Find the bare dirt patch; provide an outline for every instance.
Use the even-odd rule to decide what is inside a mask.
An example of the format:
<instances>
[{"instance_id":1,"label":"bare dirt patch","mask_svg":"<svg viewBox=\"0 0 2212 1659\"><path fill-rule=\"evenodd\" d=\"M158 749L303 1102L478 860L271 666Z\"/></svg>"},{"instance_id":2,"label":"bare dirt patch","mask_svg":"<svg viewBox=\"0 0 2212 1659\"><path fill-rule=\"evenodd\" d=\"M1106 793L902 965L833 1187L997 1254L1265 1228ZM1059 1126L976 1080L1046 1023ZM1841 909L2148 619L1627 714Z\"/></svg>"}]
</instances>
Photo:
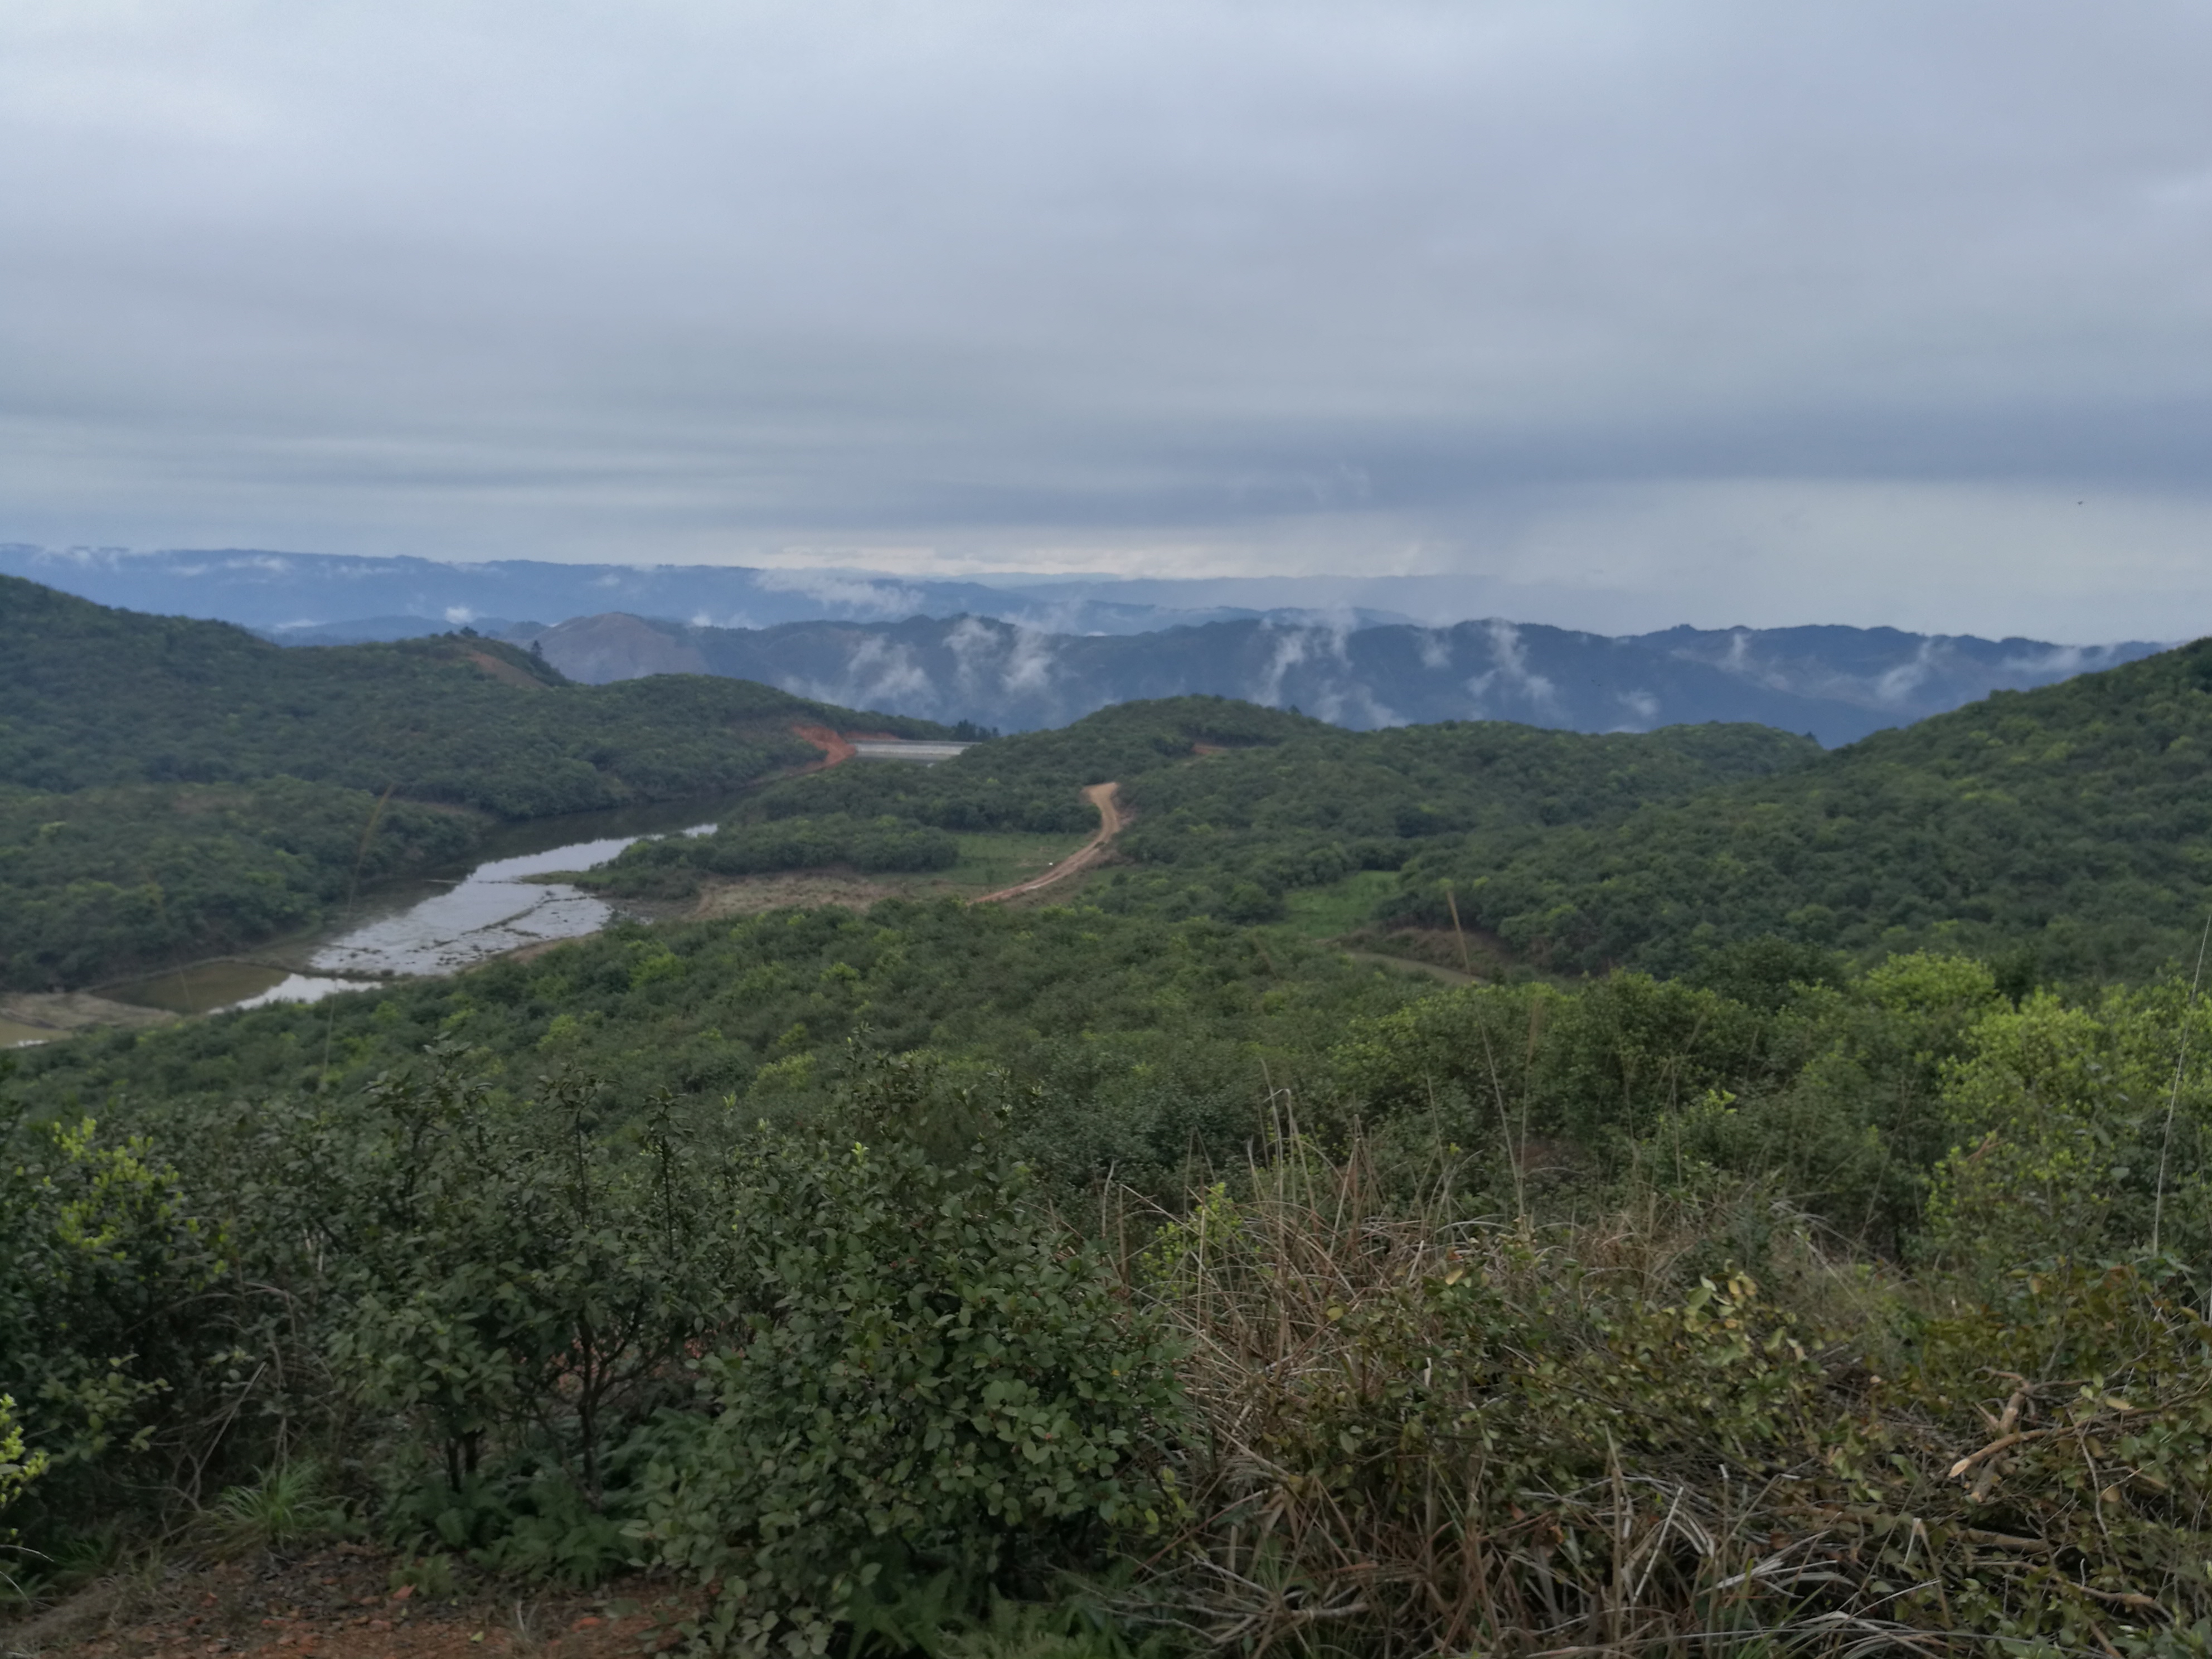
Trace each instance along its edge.
<instances>
[{"instance_id":1,"label":"bare dirt patch","mask_svg":"<svg viewBox=\"0 0 2212 1659\"><path fill-rule=\"evenodd\" d=\"M705 882L698 899L685 914L686 919L702 921L759 914L775 909L836 905L863 909L884 898L914 896L914 886L872 880L860 875L816 871L751 876Z\"/></svg>"},{"instance_id":2,"label":"bare dirt patch","mask_svg":"<svg viewBox=\"0 0 2212 1659\"><path fill-rule=\"evenodd\" d=\"M822 760L796 769L801 774L827 769L853 758L858 753L852 742L827 726L795 724L789 728L793 733L823 751Z\"/></svg>"},{"instance_id":3,"label":"bare dirt patch","mask_svg":"<svg viewBox=\"0 0 2212 1659\"><path fill-rule=\"evenodd\" d=\"M174 1022L178 1016L167 1011L109 1000L86 992L44 994L27 993L0 996L0 1019L46 1033L59 1034L98 1027L143 1028Z\"/></svg>"},{"instance_id":4,"label":"bare dirt patch","mask_svg":"<svg viewBox=\"0 0 2212 1659\"><path fill-rule=\"evenodd\" d=\"M1498 977L1510 963L1512 957L1501 939L1482 929L1467 928L1456 934L1451 928L1366 927L1342 934L1334 942L1352 956L1390 960L1425 969L1443 970L1455 981Z\"/></svg>"},{"instance_id":5,"label":"bare dirt patch","mask_svg":"<svg viewBox=\"0 0 2212 1659\"><path fill-rule=\"evenodd\" d=\"M544 683L514 665L485 652L471 650L465 653L465 658L489 677L499 682L522 689L541 690L549 689Z\"/></svg>"},{"instance_id":6,"label":"bare dirt patch","mask_svg":"<svg viewBox=\"0 0 2212 1659\"><path fill-rule=\"evenodd\" d=\"M461 1565L447 1593L425 1595L397 1583L398 1559L380 1549L347 1542L296 1556L263 1554L222 1563L174 1562L162 1571L109 1580L30 1618L0 1626L0 1645L15 1654L88 1659L144 1659L254 1653L318 1656L319 1659L470 1659L490 1652L531 1659L616 1659L674 1644L673 1625L693 1612L692 1600L665 1579L633 1578L586 1593L489 1579Z\"/></svg>"}]
</instances>

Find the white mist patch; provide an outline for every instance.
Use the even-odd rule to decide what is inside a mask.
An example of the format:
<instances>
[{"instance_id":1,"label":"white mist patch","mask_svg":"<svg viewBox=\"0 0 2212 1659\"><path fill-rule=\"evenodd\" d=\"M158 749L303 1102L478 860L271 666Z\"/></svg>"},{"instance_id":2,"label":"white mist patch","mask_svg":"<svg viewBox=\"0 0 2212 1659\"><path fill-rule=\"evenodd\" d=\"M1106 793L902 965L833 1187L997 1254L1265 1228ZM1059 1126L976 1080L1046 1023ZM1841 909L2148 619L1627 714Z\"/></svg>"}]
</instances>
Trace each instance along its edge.
<instances>
[{"instance_id":1,"label":"white mist patch","mask_svg":"<svg viewBox=\"0 0 2212 1659\"><path fill-rule=\"evenodd\" d=\"M963 616L945 633L945 644L954 658L954 674L959 689L965 696L975 696L986 676L994 672L1004 646L997 630L979 618Z\"/></svg>"},{"instance_id":2,"label":"white mist patch","mask_svg":"<svg viewBox=\"0 0 2212 1659\"><path fill-rule=\"evenodd\" d=\"M1942 642L1935 639L1923 640L1911 659L1889 669L1876 678L1871 689L1876 702L1890 705L1903 705L1938 669L1947 650Z\"/></svg>"},{"instance_id":3,"label":"white mist patch","mask_svg":"<svg viewBox=\"0 0 2212 1659\"><path fill-rule=\"evenodd\" d=\"M2105 666L2103 659L2111 653L2105 648L2059 645L2040 653L2010 655L1999 665L2001 672L2033 679L2063 679L2093 667Z\"/></svg>"},{"instance_id":4,"label":"white mist patch","mask_svg":"<svg viewBox=\"0 0 2212 1659\"><path fill-rule=\"evenodd\" d=\"M901 619L921 613L926 604L921 594L895 582L878 581L816 571L770 569L761 571L756 578L757 586L767 592L796 593L825 605L865 620Z\"/></svg>"},{"instance_id":5,"label":"white mist patch","mask_svg":"<svg viewBox=\"0 0 2212 1659\"><path fill-rule=\"evenodd\" d=\"M936 708L939 696L927 671L906 646L878 635L867 635L846 660L842 679L836 682L794 678L781 688L815 700L858 708L889 706L896 702L906 705L900 712L913 712L918 708Z\"/></svg>"},{"instance_id":6,"label":"white mist patch","mask_svg":"<svg viewBox=\"0 0 2212 1659\"><path fill-rule=\"evenodd\" d=\"M1041 692L1050 684L1054 666L1054 653L1052 641L1048 635L1016 625L1003 677L1003 684L1010 693Z\"/></svg>"},{"instance_id":7,"label":"white mist patch","mask_svg":"<svg viewBox=\"0 0 2212 1659\"><path fill-rule=\"evenodd\" d=\"M1474 699L1478 718L1486 716L1488 699L1494 690L1504 702L1519 701L1544 714L1558 714L1556 688L1549 678L1529 669L1517 626L1508 621L1492 617L1483 623L1491 649L1492 665L1486 672L1469 678L1465 687Z\"/></svg>"},{"instance_id":8,"label":"white mist patch","mask_svg":"<svg viewBox=\"0 0 2212 1659\"><path fill-rule=\"evenodd\" d=\"M1278 633L1270 662L1263 672L1252 700L1269 707L1280 707L1283 683L1289 672L1307 661L1310 652L1309 637L1305 630L1293 629Z\"/></svg>"}]
</instances>

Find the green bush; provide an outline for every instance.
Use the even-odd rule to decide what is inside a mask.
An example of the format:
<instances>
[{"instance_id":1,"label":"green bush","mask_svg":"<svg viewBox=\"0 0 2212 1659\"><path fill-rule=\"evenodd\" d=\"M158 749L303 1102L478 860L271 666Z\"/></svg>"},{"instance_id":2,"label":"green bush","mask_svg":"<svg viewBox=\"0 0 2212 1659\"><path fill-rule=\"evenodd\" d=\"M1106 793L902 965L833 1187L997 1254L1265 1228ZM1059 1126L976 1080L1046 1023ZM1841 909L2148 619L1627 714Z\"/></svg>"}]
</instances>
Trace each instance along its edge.
<instances>
[{"instance_id":1,"label":"green bush","mask_svg":"<svg viewBox=\"0 0 2212 1659\"><path fill-rule=\"evenodd\" d=\"M695 884L697 872L730 877L848 865L866 872L948 870L959 860L958 840L943 830L890 815L866 820L833 813L821 817L782 817L758 823L731 822L708 837L669 836L638 842L627 848L604 870L586 874L580 884L617 893L671 895Z\"/></svg>"},{"instance_id":2,"label":"green bush","mask_svg":"<svg viewBox=\"0 0 2212 1659\"><path fill-rule=\"evenodd\" d=\"M659 1406L682 1395L684 1369L694 1347L740 1310L726 1233L710 1218L721 1206L716 1149L698 1140L665 1098L615 1120L605 1085L573 1073L550 1079L522 1100L496 1096L456 1044L433 1048L426 1066L380 1079L315 1138L324 1158L343 1159L344 1175L331 1168L325 1224L339 1263L334 1276L343 1307L331 1342L335 1365L364 1401L403 1419L456 1492L498 1466L526 1485L542 1484L541 1463L559 1470L595 1510L605 1501L610 1455Z\"/></svg>"},{"instance_id":3,"label":"green bush","mask_svg":"<svg viewBox=\"0 0 2212 1659\"><path fill-rule=\"evenodd\" d=\"M765 1287L771 1306L750 1318L744 1341L704 1361L713 1414L665 1417L644 1536L663 1560L721 1589L702 1633L741 1652L820 1653L854 1598L894 1558L954 1571L971 1583L1076 1560L1110 1531L1154 1527L1172 1501L1159 1440L1175 1410L1171 1350L1156 1323L1124 1304L1100 1261L1026 1202L1028 1179L1019 1166L939 1164L921 1144L893 1136L871 1146L811 1137L771 1137L742 1159L735 1213L742 1280Z\"/></svg>"},{"instance_id":4,"label":"green bush","mask_svg":"<svg viewBox=\"0 0 2212 1659\"><path fill-rule=\"evenodd\" d=\"M0 1170L0 1395L11 1401L18 1421L0 1420L0 1462L13 1471L0 1480L0 1498L49 1540L108 1519L148 1486L183 1487L215 1455L228 1412L236 1407L240 1327L225 1281L237 1265L226 1231L197 1206L177 1171L144 1136L105 1133L89 1117L20 1129Z\"/></svg>"}]
</instances>

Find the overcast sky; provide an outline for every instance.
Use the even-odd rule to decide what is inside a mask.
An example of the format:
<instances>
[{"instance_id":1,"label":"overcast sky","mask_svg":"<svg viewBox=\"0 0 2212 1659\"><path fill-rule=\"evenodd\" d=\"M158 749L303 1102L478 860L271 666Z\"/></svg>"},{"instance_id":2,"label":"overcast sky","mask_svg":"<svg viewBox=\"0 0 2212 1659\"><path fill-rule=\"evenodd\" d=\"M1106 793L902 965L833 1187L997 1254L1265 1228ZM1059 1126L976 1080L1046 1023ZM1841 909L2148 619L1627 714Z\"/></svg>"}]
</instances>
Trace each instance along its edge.
<instances>
[{"instance_id":1,"label":"overcast sky","mask_svg":"<svg viewBox=\"0 0 2212 1659\"><path fill-rule=\"evenodd\" d=\"M1694 0L0 0L0 540L508 557L1174 574L1455 573L1534 619L1607 628L1844 622L2080 640L2212 633L2212 3Z\"/></svg>"}]
</instances>

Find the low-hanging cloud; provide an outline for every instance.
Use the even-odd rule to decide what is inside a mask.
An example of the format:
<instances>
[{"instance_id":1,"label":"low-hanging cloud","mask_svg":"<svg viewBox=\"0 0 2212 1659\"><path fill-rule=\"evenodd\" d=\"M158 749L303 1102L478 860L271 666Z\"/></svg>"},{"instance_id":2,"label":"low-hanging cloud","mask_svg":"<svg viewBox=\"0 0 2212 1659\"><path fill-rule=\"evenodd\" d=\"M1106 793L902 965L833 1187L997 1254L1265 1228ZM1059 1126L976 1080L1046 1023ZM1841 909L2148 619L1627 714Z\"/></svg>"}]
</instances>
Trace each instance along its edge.
<instances>
[{"instance_id":1,"label":"low-hanging cloud","mask_svg":"<svg viewBox=\"0 0 2212 1659\"><path fill-rule=\"evenodd\" d=\"M1556 690L1552 679L1530 667L1518 628L1510 622L1494 618L1483 624L1492 666L1465 682L1476 718L1515 709L1549 717L1557 712Z\"/></svg>"}]
</instances>

